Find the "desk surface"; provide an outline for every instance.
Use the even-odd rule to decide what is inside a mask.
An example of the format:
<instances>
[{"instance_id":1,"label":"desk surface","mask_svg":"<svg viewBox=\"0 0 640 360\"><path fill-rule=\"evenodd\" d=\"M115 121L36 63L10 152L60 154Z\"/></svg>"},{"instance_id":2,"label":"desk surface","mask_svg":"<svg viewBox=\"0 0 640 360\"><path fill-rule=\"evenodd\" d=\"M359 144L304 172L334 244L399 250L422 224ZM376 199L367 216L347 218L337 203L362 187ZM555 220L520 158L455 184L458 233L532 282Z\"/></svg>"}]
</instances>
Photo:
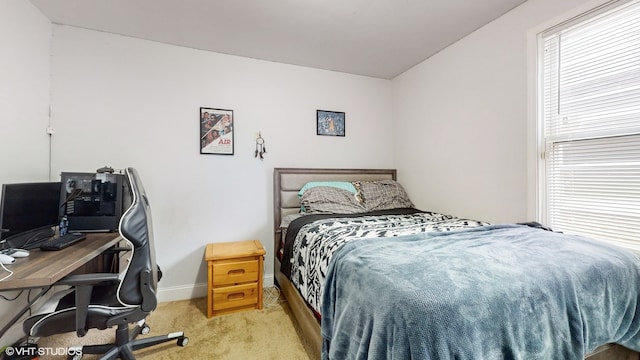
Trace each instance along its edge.
<instances>
[{"instance_id":1,"label":"desk surface","mask_svg":"<svg viewBox=\"0 0 640 360\"><path fill-rule=\"evenodd\" d=\"M30 251L30 256L23 258L16 258L16 263L4 266L14 272L10 277L0 282L0 290L10 290L45 287L49 287L62 278L80 267L99 255L122 239L119 233L91 233L83 240L62 250L56 251L42 251L35 249ZM8 274L0 267L0 279Z\"/></svg>"}]
</instances>

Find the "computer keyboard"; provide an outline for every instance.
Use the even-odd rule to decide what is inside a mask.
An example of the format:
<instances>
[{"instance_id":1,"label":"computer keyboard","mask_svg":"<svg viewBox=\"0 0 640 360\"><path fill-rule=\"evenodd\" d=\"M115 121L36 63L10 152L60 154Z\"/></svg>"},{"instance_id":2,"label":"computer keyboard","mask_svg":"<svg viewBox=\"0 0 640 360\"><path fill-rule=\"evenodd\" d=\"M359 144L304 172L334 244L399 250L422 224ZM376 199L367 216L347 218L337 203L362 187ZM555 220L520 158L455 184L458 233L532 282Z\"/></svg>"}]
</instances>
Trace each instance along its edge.
<instances>
[{"instance_id":1,"label":"computer keyboard","mask_svg":"<svg viewBox=\"0 0 640 360\"><path fill-rule=\"evenodd\" d=\"M44 251L52 251L61 250L78 242L85 239L86 235L82 233L68 233L48 241L44 243L39 248Z\"/></svg>"}]
</instances>

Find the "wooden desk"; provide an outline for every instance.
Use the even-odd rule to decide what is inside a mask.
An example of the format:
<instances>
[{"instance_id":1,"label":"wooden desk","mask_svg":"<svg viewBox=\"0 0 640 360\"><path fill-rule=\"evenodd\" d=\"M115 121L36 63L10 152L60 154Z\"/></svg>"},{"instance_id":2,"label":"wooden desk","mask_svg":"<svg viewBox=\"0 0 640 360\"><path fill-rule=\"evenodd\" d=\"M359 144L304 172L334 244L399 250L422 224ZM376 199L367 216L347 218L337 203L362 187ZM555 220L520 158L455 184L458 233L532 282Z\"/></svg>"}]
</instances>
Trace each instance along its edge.
<instances>
[{"instance_id":1,"label":"wooden desk","mask_svg":"<svg viewBox=\"0 0 640 360\"><path fill-rule=\"evenodd\" d=\"M56 251L41 251L37 249L30 251L30 256L23 258L16 258L16 263L4 266L15 273L11 277L0 282L0 291L48 287L68 275L122 240L119 233L91 233L83 240L62 250ZM4 276L1 270L0 277Z\"/></svg>"},{"instance_id":2,"label":"wooden desk","mask_svg":"<svg viewBox=\"0 0 640 360\"><path fill-rule=\"evenodd\" d=\"M59 280L77 270L119 242L122 238L119 233L91 233L85 239L62 250L56 251L42 251L38 249L30 251L30 256L23 258L17 258L14 264L4 266L14 272L10 277L0 282L0 291L39 288L39 292L7 323L0 330L0 337L4 335L8 329L22 317L31 306ZM7 272L1 271L5 273L0 276L5 276Z\"/></svg>"}]
</instances>

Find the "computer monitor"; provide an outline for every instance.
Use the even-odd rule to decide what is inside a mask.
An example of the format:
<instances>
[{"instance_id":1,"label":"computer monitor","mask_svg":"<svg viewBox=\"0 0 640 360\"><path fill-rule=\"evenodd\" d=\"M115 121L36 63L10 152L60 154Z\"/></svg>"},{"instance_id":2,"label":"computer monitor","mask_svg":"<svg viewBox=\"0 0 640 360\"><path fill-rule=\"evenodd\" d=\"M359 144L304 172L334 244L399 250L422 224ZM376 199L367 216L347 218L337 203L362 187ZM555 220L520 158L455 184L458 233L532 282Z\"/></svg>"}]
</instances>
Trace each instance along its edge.
<instances>
[{"instance_id":1,"label":"computer monitor","mask_svg":"<svg viewBox=\"0 0 640 360\"><path fill-rule=\"evenodd\" d=\"M2 196L0 202L0 239L5 240L12 246L20 245L27 241L33 241L37 239L29 239L30 235L42 238L53 234L52 228L59 223L59 214L61 182L41 182L37 183L18 183L2 185Z\"/></svg>"}]
</instances>

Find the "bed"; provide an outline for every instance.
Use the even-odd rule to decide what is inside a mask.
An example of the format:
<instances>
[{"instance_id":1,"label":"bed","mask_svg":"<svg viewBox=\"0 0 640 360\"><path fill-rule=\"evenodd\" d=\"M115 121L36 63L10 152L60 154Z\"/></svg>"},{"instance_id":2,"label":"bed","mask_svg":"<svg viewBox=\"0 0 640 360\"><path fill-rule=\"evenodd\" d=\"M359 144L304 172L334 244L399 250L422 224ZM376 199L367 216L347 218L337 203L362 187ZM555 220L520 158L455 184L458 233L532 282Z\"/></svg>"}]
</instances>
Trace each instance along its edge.
<instances>
[{"instance_id":1,"label":"bed","mask_svg":"<svg viewBox=\"0 0 640 360\"><path fill-rule=\"evenodd\" d=\"M444 354L455 354L450 358L523 358L517 351L503 348L496 349L489 341L482 340L484 349L477 349L478 341L455 341L460 337L450 332L451 328L464 332L467 340L478 336L478 331L485 332L492 329L466 329L464 319L455 317L466 312L473 315L466 318L481 319L476 309L456 302L451 293L425 295L431 300L428 307L415 301L422 296L423 285L405 292L415 278L396 278L377 275L404 266L408 269L422 268L420 261L434 265L423 270L433 283L437 272L445 267L434 264L433 257L436 252L449 265L453 260L446 258L437 243L455 244L456 252L472 251L468 263L459 266L459 272L463 273L485 255L466 245L476 237L514 242L523 241L525 247L543 234L548 244L557 244L565 235L526 225L493 225L470 219L461 219L427 211L402 209L398 215L394 210L385 210L366 214L366 222L355 209L350 215L315 214L299 217L301 202L298 195L301 189L311 182L348 182L363 184L396 180L396 171L392 169L325 169L275 168L274 173L274 273L276 282L287 299L303 334L319 358L323 351L324 340L324 358L344 357L365 358L367 353L383 358L434 358L448 358ZM590 336L595 333L580 317L586 317L587 310L578 309L578 313L560 323L566 328L580 328L581 338L572 346L590 350L587 359L638 359L638 354L622 346L604 341L602 336ZM622 315L609 311L606 316L607 326L626 329L615 338L628 347L638 349L640 325L635 318L635 304L638 299L637 280L613 291L625 291L625 305L610 306L606 309L625 307ZM335 236L333 245L322 245L315 250L303 249L292 250L291 243L295 232L302 229L312 234L320 233L319 229L325 229L333 225L337 226L331 230ZM508 313L514 319L513 313L541 312L539 304L545 304L544 299L535 298L540 296L550 298L549 294L532 293L532 288L520 284L517 288L530 296L532 301L519 301L515 309L504 306L487 310L493 320L497 313ZM353 232L348 241L340 240L341 225L356 222L365 227L366 241L353 241ZM547 339L536 344L557 344L558 348L536 354L529 352L525 358L548 358L549 351L560 351L554 358L576 358L574 353L564 353L563 341ZM526 329L519 330L510 325L496 330L500 337L509 338L514 344L530 338ZM293 252L295 262L299 262L309 253L324 252L326 256L322 260L312 260L313 266L304 266L292 274L289 259ZM507 278L514 267L502 262L505 271L497 275L492 268L478 276L496 278L504 283L519 283ZM519 254L515 261L525 262L532 256L525 256L517 251L509 251L503 243L495 245L506 252L497 256L497 263L513 254ZM395 251L410 251L419 255L401 258L400 263L387 264L385 257ZM447 322L441 329L436 326L419 327L428 321L415 323L415 319L430 319L429 325L437 324L441 316L446 316ZM399 314L384 310L392 308L412 312L412 319L398 321ZM371 231L373 224L383 221L393 225L394 230ZM555 283L543 283L558 276L551 272L538 288L546 289L556 287ZM613 270L607 270L606 276L599 276L604 283L614 282ZM623 262L635 261L635 256L627 253L620 255L614 251L613 257L631 257ZM473 293L473 299L490 296L488 292ZM386 296L394 302L393 306L383 304L380 300ZM555 332L562 327L555 323L546 325ZM415 221L423 231L412 231ZM447 301L439 303L432 299L439 296ZM452 343L460 343L460 349L451 349ZM375 327L380 324L395 324L392 327ZM403 243L418 247L402 249ZM543 263L543 273L551 265ZM430 308L433 303L439 304L435 311ZM620 279L628 279L631 275L623 274ZM377 289L367 294L368 287ZM412 305L424 312L413 311ZM399 273L419 273L413 270ZM386 240L395 240L390 246ZM597 251L610 251L606 247ZM364 260L372 261L362 266ZM559 272L567 271L559 266ZM360 327L353 324L369 324ZM477 345L468 348L467 343ZM557 252L566 252L564 247ZM403 295L394 291L403 290ZM451 307L446 305L451 298ZM489 323L478 319L478 323ZM366 302L373 297L376 301ZM381 289L395 289L388 292ZM530 345L525 351L532 351ZM415 259L413 264L407 259ZM441 273L437 279L443 280ZM301 236L311 238L310 234ZM429 250L427 246L436 246ZM448 272L457 270L448 268ZM426 345L424 339L431 343ZM465 281L476 281L470 278Z\"/></svg>"}]
</instances>

